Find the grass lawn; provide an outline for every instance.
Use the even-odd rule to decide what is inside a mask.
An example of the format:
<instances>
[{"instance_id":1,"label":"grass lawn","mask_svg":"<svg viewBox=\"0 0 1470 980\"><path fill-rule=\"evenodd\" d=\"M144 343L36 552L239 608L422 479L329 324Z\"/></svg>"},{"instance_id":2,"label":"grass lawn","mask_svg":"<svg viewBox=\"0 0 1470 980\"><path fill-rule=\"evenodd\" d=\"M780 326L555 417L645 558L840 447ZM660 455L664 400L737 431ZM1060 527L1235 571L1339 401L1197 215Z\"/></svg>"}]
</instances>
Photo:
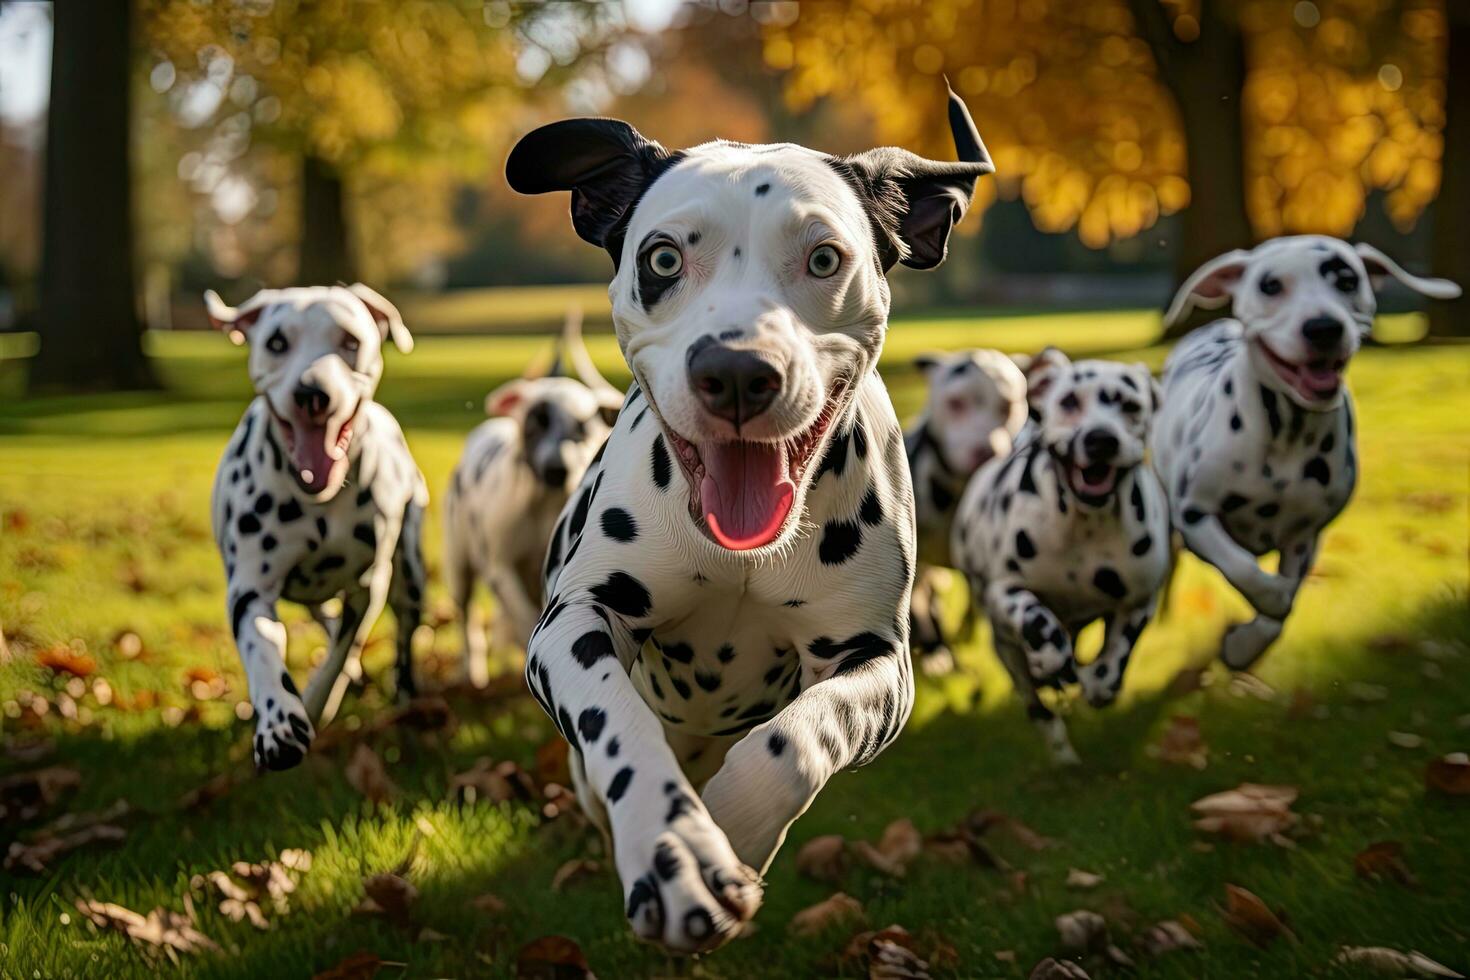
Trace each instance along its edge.
<instances>
[{"instance_id":1,"label":"grass lawn","mask_svg":"<svg viewBox=\"0 0 1470 980\"><path fill-rule=\"evenodd\" d=\"M214 336L176 335L151 341L172 389L166 394L0 401L0 614L11 657L0 661L0 779L50 764L75 769L77 784L26 824L0 813L0 848L53 818L128 802L123 842L88 846L54 859L45 875L0 870L0 978L192 975L306 977L363 950L384 960L380 977L512 975L518 948L548 933L574 938L599 977L867 975L839 955L860 922L797 938L787 928L794 914L836 890L796 872L796 850L818 834L875 840L889 822L908 817L925 834L948 828L979 807L1002 811L1052 842L995 829L984 838L1009 870L921 857L899 878L854 863L839 886L863 904L866 929L897 924L956 953L935 975L1020 978L1061 947L1053 918L1081 907L1100 911L1144 978L1335 975L1329 961L1343 944L1417 949L1462 971L1470 967L1470 804L1424 789L1430 760L1470 746L1470 525L1470 348L1369 349L1350 370L1359 409L1363 478L1353 503L1326 535L1321 559L1281 640L1248 686L1212 669L1197 690L1171 683L1183 669L1208 663L1222 627L1246 609L1211 570L1186 562L1167 618L1144 633L1120 704L1105 711L1068 706L1084 769L1054 772L982 637L960 651L961 671L943 680L921 678L915 714L903 735L872 767L836 778L799 822L774 866L754 934L694 964L668 959L631 940L608 863L553 890L552 878L569 859L600 856L601 844L571 817L542 821L539 803L461 803L449 782L484 757L532 768L553 730L529 697L448 695L459 724L451 729L373 728L392 706L387 620L367 655L368 684L350 694L326 747L293 772L256 778L249 769L249 723L236 717L246 688L227 628L221 571L209 536L207 502L213 466L248 396L242 355ZM538 337L430 338L409 358L391 354L380 399L399 415L433 493L442 487L487 390L545 347ZM905 359L921 349L979 342L1026 349L1054 340L1078 352L1149 344L1150 317L1121 313L1070 317L896 323L885 372L902 416L915 410L923 392ZM1246 781L1299 787L1292 846L1227 842L1193 830L1189 802ZM265 904L266 930L222 914L218 895L190 878L293 848L313 854L284 912ZM196 928L222 949L168 958L84 921L77 898L197 914ZM1248 889L1284 915L1293 934L1259 949L1231 929L1221 915L1227 882ZM366 876L395 869L404 858L417 895L404 922L356 913ZM1162 761L1149 752L1177 714L1197 719L1208 756L1203 769ZM356 745L375 750L398 790L387 803L368 803L343 774ZM1187 916L1205 948L1153 958L1138 952L1138 937L1154 922ZM431 687L454 679L458 630L443 624L421 643L420 671ZM1398 841L1411 884L1357 876L1353 856L1378 841ZM288 609L297 678L323 643L317 627ZM84 681L39 665L68 647L96 664ZM225 772L239 779L215 800L184 807L179 798ZM438 510L430 507L430 607L440 606ZM1072 867L1104 876L1088 891L1066 886ZM611 338L595 337L592 348L617 380ZM474 904L487 893L505 902L497 913ZM1162 348L1122 354L1159 364Z\"/></svg>"}]
</instances>

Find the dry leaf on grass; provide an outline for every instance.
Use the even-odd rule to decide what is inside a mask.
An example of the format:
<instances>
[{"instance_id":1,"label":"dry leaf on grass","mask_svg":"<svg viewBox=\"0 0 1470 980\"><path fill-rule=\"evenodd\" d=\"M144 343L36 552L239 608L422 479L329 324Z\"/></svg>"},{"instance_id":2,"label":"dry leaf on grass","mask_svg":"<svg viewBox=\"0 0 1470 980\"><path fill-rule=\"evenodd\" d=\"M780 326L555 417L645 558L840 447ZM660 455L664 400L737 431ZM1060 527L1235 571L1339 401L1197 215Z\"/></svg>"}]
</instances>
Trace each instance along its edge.
<instances>
[{"instance_id":1,"label":"dry leaf on grass","mask_svg":"<svg viewBox=\"0 0 1470 980\"><path fill-rule=\"evenodd\" d=\"M126 832L122 827L105 823L93 823L67 833L53 834L44 834L30 843L11 842L3 866L6 871L42 874L55 859L75 849L98 842L118 843L126 838Z\"/></svg>"},{"instance_id":2,"label":"dry leaf on grass","mask_svg":"<svg viewBox=\"0 0 1470 980\"><path fill-rule=\"evenodd\" d=\"M479 801L498 803L514 800L526 800L534 798L536 794L535 785L529 776L513 761L507 760L497 763L488 758L481 758L468 770L453 777L450 782L450 791L467 804Z\"/></svg>"},{"instance_id":3,"label":"dry leaf on grass","mask_svg":"<svg viewBox=\"0 0 1470 980\"><path fill-rule=\"evenodd\" d=\"M1426 786L1429 790L1447 795L1460 796L1470 795L1470 753L1456 752L1431 761L1426 770Z\"/></svg>"},{"instance_id":4,"label":"dry leaf on grass","mask_svg":"<svg viewBox=\"0 0 1470 980\"><path fill-rule=\"evenodd\" d=\"M1097 887L1105 881L1104 876L1073 867L1069 869L1066 879L1067 887L1079 890L1089 890Z\"/></svg>"},{"instance_id":5,"label":"dry leaf on grass","mask_svg":"<svg viewBox=\"0 0 1470 980\"><path fill-rule=\"evenodd\" d=\"M1360 877L1371 879L1387 879L1408 887L1418 887L1418 881L1403 860L1403 845L1396 841L1380 841L1370 845L1354 857L1354 867L1356 874Z\"/></svg>"},{"instance_id":6,"label":"dry leaf on grass","mask_svg":"<svg viewBox=\"0 0 1470 980\"><path fill-rule=\"evenodd\" d=\"M923 839L913 822L906 817L892 822L885 829L876 847L891 863L906 868L922 851Z\"/></svg>"},{"instance_id":7,"label":"dry leaf on grass","mask_svg":"<svg viewBox=\"0 0 1470 980\"><path fill-rule=\"evenodd\" d=\"M1185 715L1174 715L1161 735L1158 742L1148 747L1147 751L1150 756L1166 763L1190 766L1201 771L1208 765L1208 748L1203 741L1198 719Z\"/></svg>"},{"instance_id":8,"label":"dry leaf on grass","mask_svg":"<svg viewBox=\"0 0 1470 980\"><path fill-rule=\"evenodd\" d=\"M543 786L550 783L566 786L570 784L571 778L569 763L569 744L557 735L543 743L537 748L533 765L533 774L537 783Z\"/></svg>"},{"instance_id":9,"label":"dry leaf on grass","mask_svg":"<svg viewBox=\"0 0 1470 980\"><path fill-rule=\"evenodd\" d=\"M930 835L924 840L923 849L925 854L943 863L956 865L973 864L993 870L1010 871L1010 864L988 847L964 826Z\"/></svg>"},{"instance_id":10,"label":"dry leaf on grass","mask_svg":"<svg viewBox=\"0 0 1470 980\"><path fill-rule=\"evenodd\" d=\"M1269 840L1281 843L1286 839L1280 836L1297 824L1299 817L1290 810L1299 793L1294 787L1244 783L1235 789L1210 795L1194 802L1191 807L1199 816L1194 825L1198 830L1241 842L1258 842Z\"/></svg>"},{"instance_id":11,"label":"dry leaf on grass","mask_svg":"<svg viewBox=\"0 0 1470 980\"><path fill-rule=\"evenodd\" d=\"M359 951L348 956L334 966L315 974L312 980L371 980L385 964L377 955L366 951Z\"/></svg>"},{"instance_id":12,"label":"dry leaf on grass","mask_svg":"<svg viewBox=\"0 0 1470 980\"><path fill-rule=\"evenodd\" d=\"M233 772L221 772L200 786L181 795L176 804L177 809L188 811L205 806L224 797L236 786L237 778Z\"/></svg>"},{"instance_id":13,"label":"dry leaf on grass","mask_svg":"<svg viewBox=\"0 0 1470 980\"><path fill-rule=\"evenodd\" d=\"M247 920L258 929L269 928L266 910L281 916L289 911L289 895L296 890L299 875L310 869L312 858L308 850L289 849L281 852L278 860L259 863L234 862L229 871L212 871L205 875L196 875L191 880L191 889L202 891L207 884L220 896L219 911L233 921Z\"/></svg>"},{"instance_id":14,"label":"dry leaf on grass","mask_svg":"<svg viewBox=\"0 0 1470 980\"><path fill-rule=\"evenodd\" d=\"M81 779L79 771L70 767L57 765L0 778L0 824L24 823L35 819L57 802L60 798L80 785Z\"/></svg>"},{"instance_id":15,"label":"dry leaf on grass","mask_svg":"<svg viewBox=\"0 0 1470 980\"><path fill-rule=\"evenodd\" d=\"M344 773L349 783L362 795L373 803L382 803L391 799L397 792L397 788L389 776L380 757L366 743L358 743L345 768Z\"/></svg>"},{"instance_id":16,"label":"dry leaf on grass","mask_svg":"<svg viewBox=\"0 0 1470 980\"><path fill-rule=\"evenodd\" d=\"M1344 946L1333 959L1334 964L1354 967L1393 977L1436 978L1457 978L1463 980L1464 975L1453 970L1417 951L1406 952L1384 947L1358 947Z\"/></svg>"},{"instance_id":17,"label":"dry leaf on grass","mask_svg":"<svg viewBox=\"0 0 1470 980\"><path fill-rule=\"evenodd\" d=\"M97 667L96 661L90 656L63 645L57 645L35 653L35 660L38 665L49 669L58 674L67 674L81 678L86 678L95 672Z\"/></svg>"},{"instance_id":18,"label":"dry leaf on grass","mask_svg":"<svg viewBox=\"0 0 1470 980\"><path fill-rule=\"evenodd\" d=\"M595 875L601 871L601 866L598 861L584 858L575 858L565 862L557 869L552 878L550 886L553 892L560 892L569 884L579 878Z\"/></svg>"},{"instance_id":19,"label":"dry leaf on grass","mask_svg":"<svg viewBox=\"0 0 1470 980\"><path fill-rule=\"evenodd\" d=\"M850 843L849 848L854 857L861 863L881 874L891 877L903 877L906 871L905 866L891 859L875 846L867 841L860 840Z\"/></svg>"},{"instance_id":20,"label":"dry leaf on grass","mask_svg":"<svg viewBox=\"0 0 1470 980\"><path fill-rule=\"evenodd\" d=\"M445 698L439 695L424 695L415 698L379 719L373 726L374 730L405 727L425 732L438 731L451 735L457 728L459 721Z\"/></svg>"},{"instance_id":21,"label":"dry leaf on grass","mask_svg":"<svg viewBox=\"0 0 1470 980\"><path fill-rule=\"evenodd\" d=\"M1077 963L1067 960L1058 960L1054 958L1047 958L1038 963L1029 976L1029 980L1090 980L1089 974Z\"/></svg>"},{"instance_id":22,"label":"dry leaf on grass","mask_svg":"<svg viewBox=\"0 0 1470 980\"><path fill-rule=\"evenodd\" d=\"M892 935L891 928L872 938L868 945L868 980L929 980L928 963L906 944L905 939Z\"/></svg>"},{"instance_id":23,"label":"dry leaf on grass","mask_svg":"<svg viewBox=\"0 0 1470 980\"><path fill-rule=\"evenodd\" d=\"M863 907L857 900L842 892L837 892L825 900L800 911L793 915L787 928L790 932L798 936L813 936L836 925L860 919L864 916Z\"/></svg>"},{"instance_id":24,"label":"dry leaf on grass","mask_svg":"<svg viewBox=\"0 0 1470 980\"><path fill-rule=\"evenodd\" d=\"M119 905L82 898L75 903L79 911L96 926L122 932L135 942L158 949L185 954L218 949L215 943L196 929L192 917L160 908L155 908L145 916Z\"/></svg>"},{"instance_id":25,"label":"dry leaf on grass","mask_svg":"<svg viewBox=\"0 0 1470 980\"><path fill-rule=\"evenodd\" d=\"M1056 846L1058 842L1037 832L1021 821L1002 812L989 809L977 809L966 818L965 826L977 837L982 836L994 830L1000 830L1011 836L1019 845L1028 850L1039 852Z\"/></svg>"},{"instance_id":26,"label":"dry leaf on grass","mask_svg":"<svg viewBox=\"0 0 1470 980\"><path fill-rule=\"evenodd\" d=\"M871 980L921 980L929 977L930 967L953 971L958 965L958 955L952 944L940 937L930 934L914 935L895 923L882 930L863 930L853 935L838 958L842 974L853 972L864 974Z\"/></svg>"},{"instance_id":27,"label":"dry leaf on grass","mask_svg":"<svg viewBox=\"0 0 1470 980\"><path fill-rule=\"evenodd\" d=\"M1133 967L1130 957L1110 941L1106 920L1098 913L1088 910L1077 910L1057 917L1054 922L1058 931L1063 951L1074 957L1097 956L1116 966Z\"/></svg>"},{"instance_id":28,"label":"dry leaf on grass","mask_svg":"<svg viewBox=\"0 0 1470 980\"><path fill-rule=\"evenodd\" d=\"M1256 945L1263 948L1268 946L1277 938L1283 936L1295 943L1296 937L1280 917L1267 906L1264 901L1250 891L1232 884L1226 884L1226 905L1221 914L1230 927Z\"/></svg>"},{"instance_id":29,"label":"dry leaf on grass","mask_svg":"<svg viewBox=\"0 0 1470 980\"><path fill-rule=\"evenodd\" d=\"M516 955L515 974L517 980L575 980L581 978L594 979L586 958L579 946L571 939L561 936L552 935L539 938L520 948Z\"/></svg>"},{"instance_id":30,"label":"dry leaf on grass","mask_svg":"<svg viewBox=\"0 0 1470 980\"><path fill-rule=\"evenodd\" d=\"M834 883L840 880L846 870L845 841L841 835L831 834L814 837L799 849L795 858L796 868L799 874L818 881Z\"/></svg>"},{"instance_id":31,"label":"dry leaf on grass","mask_svg":"<svg viewBox=\"0 0 1470 980\"><path fill-rule=\"evenodd\" d=\"M418 896L418 890L413 884L398 874L387 872L369 876L363 879L365 898L352 910L355 915L380 915L399 926L409 925L411 908Z\"/></svg>"},{"instance_id":32,"label":"dry leaf on grass","mask_svg":"<svg viewBox=\"0 0 1470 980\"><path fill-rule=\"evenodd\" d=\"M1202 949L1203 945L1184 923L1172 919L1162 921L1151 927L1145 932L1139 941L1141 947L1148 956L1156 957L1177 951Z\"/></svg>"}]
</instances>

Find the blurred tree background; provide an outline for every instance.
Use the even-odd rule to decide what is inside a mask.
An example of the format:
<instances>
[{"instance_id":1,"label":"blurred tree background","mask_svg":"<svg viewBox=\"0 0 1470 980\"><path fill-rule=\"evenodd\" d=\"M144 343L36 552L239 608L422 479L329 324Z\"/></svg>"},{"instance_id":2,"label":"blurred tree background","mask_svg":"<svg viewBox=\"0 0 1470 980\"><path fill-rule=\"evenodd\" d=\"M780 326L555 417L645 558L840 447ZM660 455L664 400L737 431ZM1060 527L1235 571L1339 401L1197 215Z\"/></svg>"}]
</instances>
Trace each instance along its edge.
<instances>
[{"instance_id":1,"label":"blurred tree background","mask_svg":"<svg viewBox=\"0 0 1470 980\"><path fill-rule=\"evenodd\" d=\"M130 387L149 383L139 328L199 325L197 291L212 285L236 300L262 285L361 278L398 292L606 281L605 259L565 233L564 200L519 198L504 188L499 166L514 136L549 118L576 112L620 115L670 146L717 138L796 141L838 153L885 141L948 155L940 97L945 76L968 101L999 167L998 180L981 182L983 220L970 223L941 276L895 279L898 301L912 307L1160 305L1178 278L1213 254L1276 234L1308 231L1369 238L1417 267L1470 281L1470 223L1456 219L1470 204L1470 5L1448 0L922 0L515 3L492 0L134 0L110 22L88 5L0 2L0 328L38 330L43 340L33 382L78 387ZM1470 333L1465 300L1432 309L1433 334Z\"/></svg>"}]
</instances>

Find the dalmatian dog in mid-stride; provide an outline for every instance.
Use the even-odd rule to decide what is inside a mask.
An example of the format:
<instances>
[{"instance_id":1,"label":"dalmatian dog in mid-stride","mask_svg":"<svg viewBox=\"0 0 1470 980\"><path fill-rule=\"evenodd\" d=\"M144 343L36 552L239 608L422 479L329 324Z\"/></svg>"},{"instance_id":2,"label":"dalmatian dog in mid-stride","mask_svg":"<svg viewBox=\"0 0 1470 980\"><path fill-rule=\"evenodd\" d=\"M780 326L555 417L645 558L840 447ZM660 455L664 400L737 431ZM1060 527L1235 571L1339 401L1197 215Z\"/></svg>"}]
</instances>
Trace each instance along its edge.
<instances>
[{"instance_id":1,"label":"dalmatian dog in mid-stride","mask_svg":"<svg viewBox=\"0 0 1470 980\"><path fill-rule=\"evenodd\" d=\"M471 602L476 582L483 581L496 597L501 623L508 625L508 638L524 648L542 607L542 573L556 520L597 452L602 448L624 396L597 373L581 341L578 314L570 317L558 360L569 359L581 378L554 376L509 380L486 397L485 409L491 417L470 433L463 454L450 479L444 507L444 576L464 629L466 677L478 688L488 682L486 639L483 621L475 615ZM553 549L550 560L560 560Z\"/></svg>"},{"instance_id":2,"label":"dalmatian dog in mid-stride","mask_svg":"<svg viewBox=\"0 0 1470 980\"><path fill-rule=\"evenodd\" d=\"M713 949L737 934L762 901L760 878L791 826L833 773L869 762L899 733L913 704L907 613L914 566L913 498L900 427L876 368L890 312L887 272L896 262L927 270L944 260L949 232L971 202L976 177L994 170L962 102L951 95L949 119L962 163L935 162L892 147L839 158L791 144L751 145L719 141L671 152L614 119L576 119L552 124L525 135L509 156L506 177L521 193L572 191L571 218L580 236L609 250L617 269L609 290L618 339L635 378L601 460L589 468L565 515L547 569L548 604L530 641L526 675L531 689L573 748L573 778L583 808L609 833L631 927L639 937L681 953Z\"/></svg>"},{"instance_id":3,"label":"dalmatian dog in mid-stride","mask_svg":"<svg viewBox=\"0 0 1470 980\"><path fill-rule=\"evenodd\" d=\"M227 573L227 611L246 674L256 722L253 756L258 767L282 770L300 763L314 736L314 726L331 720L369 633L385 604L392 605L397 623L396 683L400 696L414 694L410 640L420 621L425 575L419 540L428 491L395 418L373 399L383 369L382 346L390 337L401 352L412 350L412 339L395 307L367 286L359 285L262 290L235 309L210 292L205 295L210 320L237 343L249 342L248 371L257 394L231 437L216 475L212 500L212 527ZM304 604L329 633L328 654L301 694L285 667L287 632L276 611L280 599ZM341 613L330 617L323 604L340 597Z\"/></svg>"},{"instance_id":4,"label":"dalmatian dog in mid-stride","mask_svg":"<svg viewBox=\"0 0 1470 980\"><path fill-rule=\"evenodd\" d=\"M1152 440L1153 460L1169 492L1175 525L1187 549L1218 569L1255 609L1256 617L1226 630L1220 656L1231 669L1247 670L1279 635L1301 584L1312 566L1321 532L1344 508L1355 486L1357 474L1352 400L1342 384L1346 366L1371 328L1376 309L1375 286L1389 276L1427 297L1447 299L1461 294L1454 282L1411 275L1374 247L1321 236L1294 236L1270 240L1250 251L1236 250L1206 263L1183 284L1165 318L1171 324L1196 306L1211 308L1232 304L1234 318L1218 321L1185 336L1165 364L1163 405ZM1278 571L1266 572L1256 558L1272 550L1279 553Z\"/></svg>"},{"instance_id":5,"label":"dalmatian dog in mid-stride","mask_svg":"<svg viewBox=\"0 0 1470 980\"><path fill-rule=\"evenodd\" d=\"M953 522L961 495L973 474L989 459L1006 456L1027 418L1027 381L1018 360L993 349L972 349L943 354L922 354L913 362L928 381L926 405L904 437L914 489L919 563L911 606L912 646L925 673L942 674L953 668L953 658L943 634L933 569L955 567L949 553Z\"/></svg>"},{"instance_id":6,"label":"dalmatian dog in mid-stride","mask_svg":"<svg viewBox=\"0 0 1470 980\"><path fill-rule=\"evenodd\" d=\"M1029 396L1038 420L1024 430L1010 456L982 467L965 491L955 521L952 549L959 568L969 576L974 602L983 602L998 653L1056 763L1078 763L1063 720L1042 702L1037 688L1077 679L1088 702L1096 708L1111 703L1119 692L1134 646L1149 620L1170 566L1168 503L1161 484L1144 458L1150 421L1157 408L1157 387L1145 365L1092 360L1071 363L1061 352L1049 347L1028 368ZM1106 625L1102 648L1094 661L1078 667L1073 648L1079 631L1100 617Z\"/></svg>"}]
</instances>

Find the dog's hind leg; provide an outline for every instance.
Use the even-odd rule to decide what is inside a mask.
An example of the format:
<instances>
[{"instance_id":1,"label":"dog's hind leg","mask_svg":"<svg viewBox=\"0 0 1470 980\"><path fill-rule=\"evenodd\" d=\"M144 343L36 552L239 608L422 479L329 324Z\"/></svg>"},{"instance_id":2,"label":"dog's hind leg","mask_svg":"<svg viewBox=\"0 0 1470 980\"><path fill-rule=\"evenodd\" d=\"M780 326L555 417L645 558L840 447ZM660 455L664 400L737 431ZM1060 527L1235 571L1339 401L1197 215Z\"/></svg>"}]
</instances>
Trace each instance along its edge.
<instances>
[{"instance_id":1,"label":"dog's hind leg","mask_svg":"<svg viewBox=\"0 0 1470 980\"><path fill-rule=\"evenodd\" d=\"M932 676L947 674L954 669L953 656L945 640L940 614L936 583L930 570L924 567L917 575L912 595L910 608L911 626L911 645L925 674Z\"/></svg>"},{"instance_id":2,"label":"dog's hind leg","mask_svg":"<svg viewBox=\"0 0 1470 980\"><path fill-rule=\"evenodd\" d=\"M1193 507L1186 506L1181 509L1182 518L1177 525L1188 549L1217 568L1236 589L1261 613L1270 618L1283 619L1290 608L1296 585L1285 575L1274 575L1262 569L1255 557L1239 545L1230 537L1217 517Z\"/></svg>"},{"instance_id":3,"label":"dog's hind leg","mask_svg":"<svg viewBox=\"0 0 1470 980\"><path fill-rule=\"evenodd\" d=\"M425 572L421 549L422 508L411 503L406 510L404 522L394 554L394 569L389 601L394 612L397 628L395 660L395 689L399 699L411 698L418 693L413 670L413 636L422 620L422 607L425 590Z\"/></svg>"}]
</instances>

